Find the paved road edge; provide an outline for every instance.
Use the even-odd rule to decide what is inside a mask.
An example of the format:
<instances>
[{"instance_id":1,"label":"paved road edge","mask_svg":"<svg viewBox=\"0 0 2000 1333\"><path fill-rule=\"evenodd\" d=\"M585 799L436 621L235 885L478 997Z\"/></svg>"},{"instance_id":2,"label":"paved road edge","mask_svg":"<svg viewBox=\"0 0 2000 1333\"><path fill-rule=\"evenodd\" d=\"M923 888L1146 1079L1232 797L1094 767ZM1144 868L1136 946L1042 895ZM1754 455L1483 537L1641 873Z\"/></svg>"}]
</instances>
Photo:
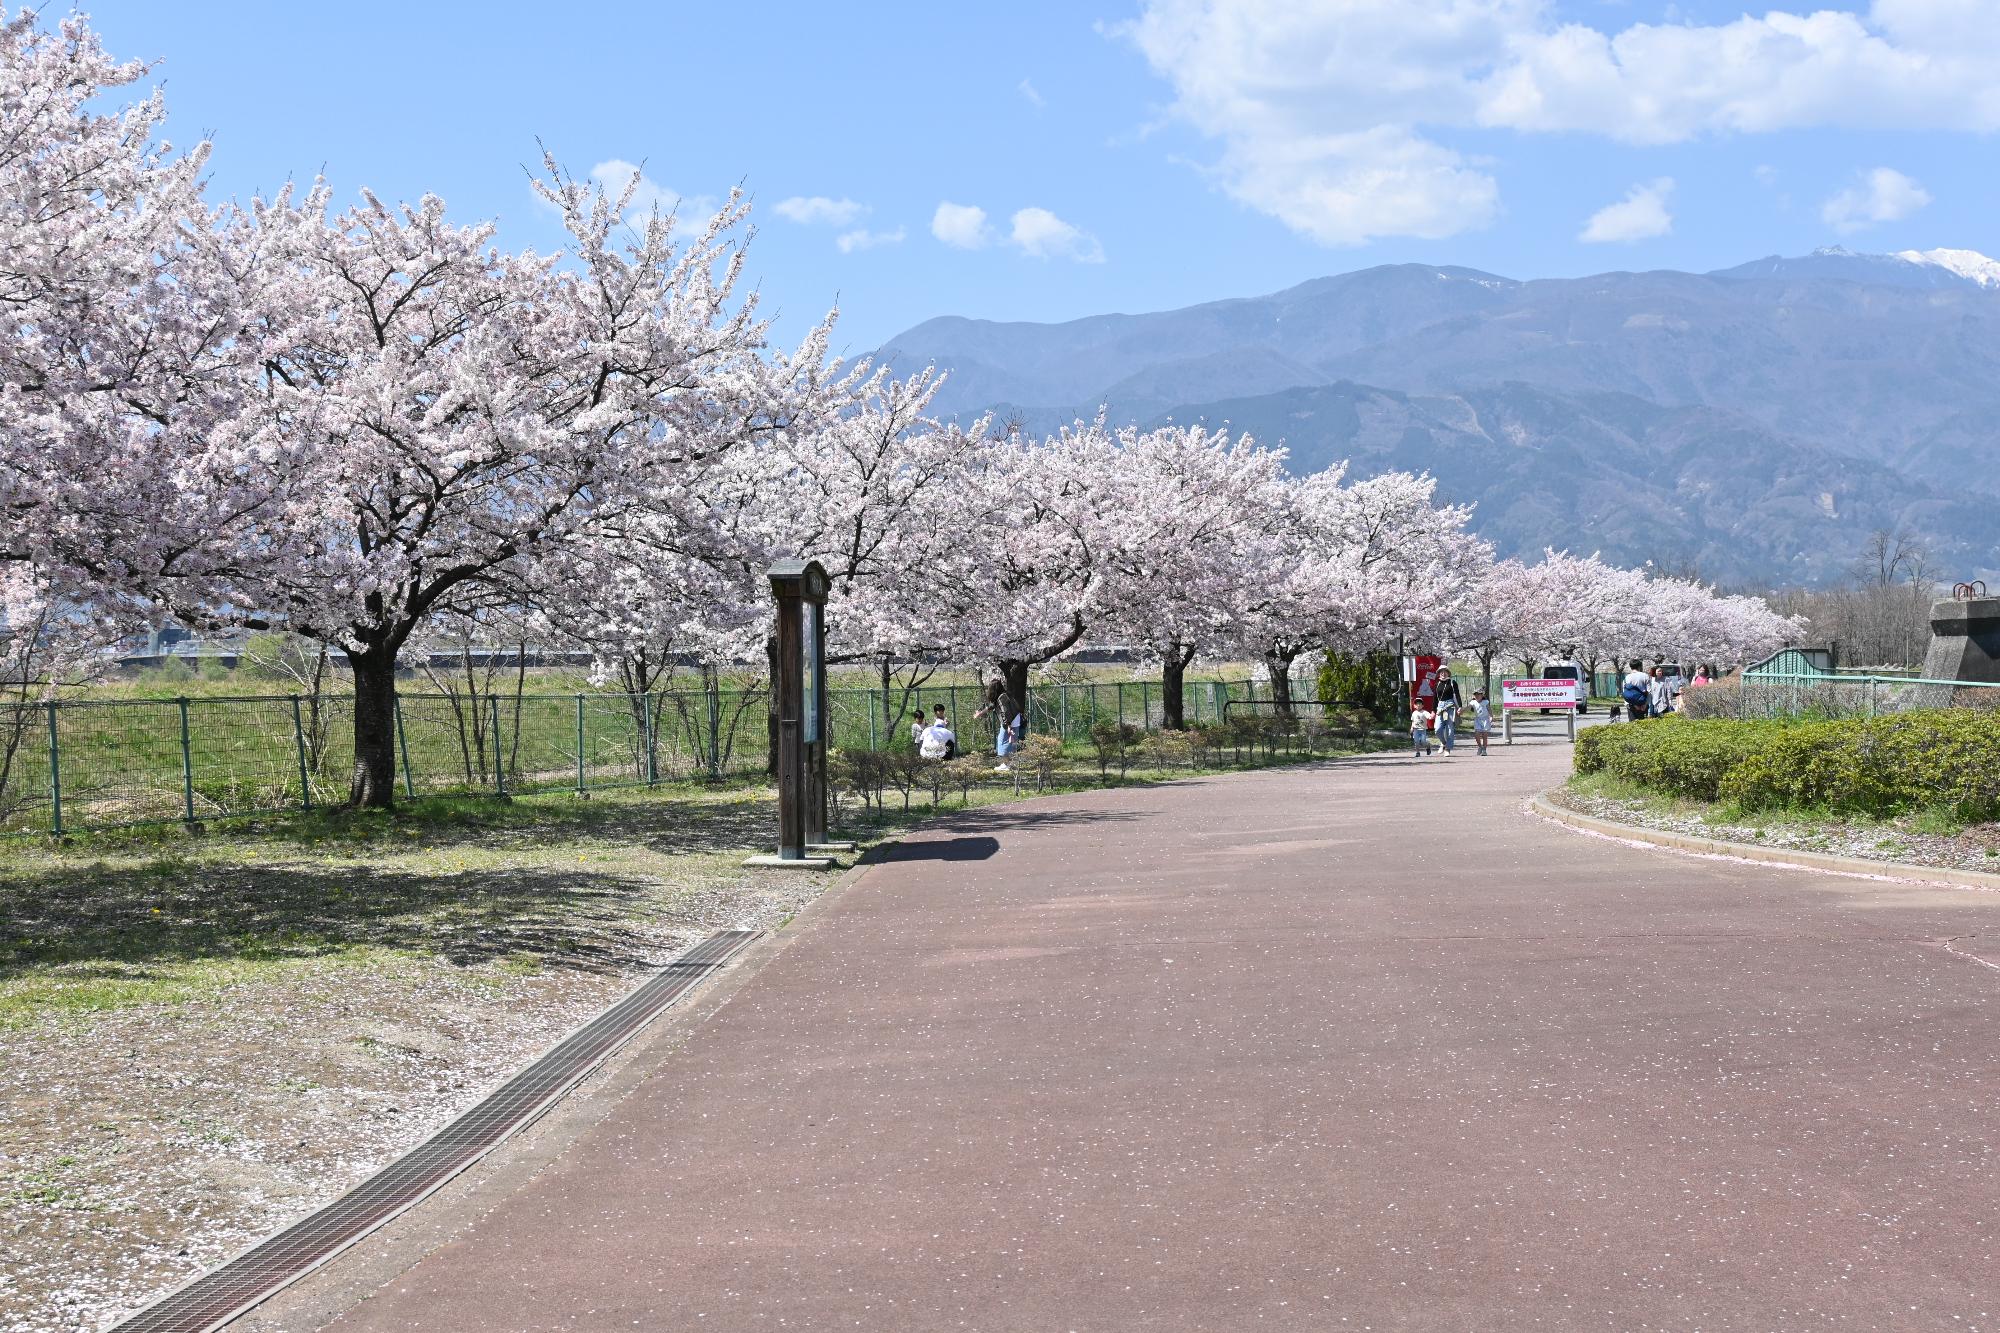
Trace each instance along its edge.
<instances>
[{"instance_id":1,"label":"paved road edge","mask_svg":"<svg viewBox=\"0 0 2000 1333\"><path fill-rule=\"evenodd\" d=\"M1532 797L1529 808L1542 817L1580 831L1701 855L1726 857L1809 870L1883 879L1907 880L1950 885L1963 888L2000 891L2000 875L1913 863L1858 858L1673 833L1587 815L1554 803L1544 791Z\"/></svg>"},{"instance_id":2,"label":"paved road edge","mask_svg":"<svg viewBox=\"0 0 2000 1333\"><path fill-rule=\"evenodd\" d=\"M865 876L870 866L858 856L834 875L831 883L784 922L771 928L681 1003L659 1013L544 1112L419 1203L221 1326L230 1333L301 1333L326 1328L436 1250L462 1237L501 1201L557 1162L623 1098L630 1095L685 1043L692 1031L732 1000L760 972L795 943L827 906ZM903 828L882 839L876 846L901 841L911 830ZM773 871L760 873L827 874L823 871Z\"/></svg>"}]
</instances>

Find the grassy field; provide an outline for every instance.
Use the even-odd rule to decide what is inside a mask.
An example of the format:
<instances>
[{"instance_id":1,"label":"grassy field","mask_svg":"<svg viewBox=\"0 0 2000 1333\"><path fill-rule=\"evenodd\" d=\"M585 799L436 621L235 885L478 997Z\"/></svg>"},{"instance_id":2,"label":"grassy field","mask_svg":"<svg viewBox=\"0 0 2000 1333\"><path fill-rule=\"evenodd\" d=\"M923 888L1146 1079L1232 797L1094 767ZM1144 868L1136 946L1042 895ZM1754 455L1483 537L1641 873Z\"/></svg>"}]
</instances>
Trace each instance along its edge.
<instances>
[{"instance_id":1,"label":"grassy field","mask_svg":"<svg viewBox=\"0 0 2000 1333\"><path fill-rule=\"evenodd\" d=\"M217 676L153 671L56 706L0 707L0 832L67 832L157 821L198 822L337 803L344 799L352 763L352 704L341 694L299 698L271 691L284 684L244 669ZM673 690L637 697L584 689L572 674L537 672L521 694L441 695L412 680L398 699L399 773L407 796L461 792L597 790L706 776L755 776L767 766L766 698L760 689L730 682L715 691ZM847 672L829 692L828 734L835 748L866 749L901 743L907 708L944 706L970 744L990 744L991 724L973 721L980 699L976 686L937 680L906 694L847 686L860 677ZM1029 730L1085 744L1094 725L1108 720L1157 727L1164 713L1157 684L1125 673L1109 681L1067 668L1035 688L1030 705ZM1241 678L1233 683L1189 682L1184 705L1190 721L1215 719L1230 699L1248 699L1254 688Z\"/></svg>"}]
</instances>

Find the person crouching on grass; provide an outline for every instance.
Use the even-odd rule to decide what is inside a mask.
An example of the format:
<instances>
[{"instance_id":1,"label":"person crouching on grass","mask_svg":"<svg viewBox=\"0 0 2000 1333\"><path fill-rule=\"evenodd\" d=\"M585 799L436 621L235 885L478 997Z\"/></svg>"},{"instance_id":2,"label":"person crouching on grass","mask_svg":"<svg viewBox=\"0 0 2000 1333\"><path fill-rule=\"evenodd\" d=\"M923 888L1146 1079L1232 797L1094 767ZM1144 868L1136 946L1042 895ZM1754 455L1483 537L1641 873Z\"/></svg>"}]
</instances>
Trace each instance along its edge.
<instances>
[{"instance_id":1,"label":"person crouching on grass","mask_svg":"<svg viewBox=\"0 0 2000 1333\"><path fill-rule=\"evenodd\" d=\"M1491 729L1491 712L1487 691L1482 688L1474 691L1472 708L1473 712L1472 722L1477 754L1482 756L1487 755Z\"/></svg>"},{"instance_id":2,"label":"person crouching on grass","mask_svg":"<svg viewBox=\"0 0 2000 1333\"><path fill-rule=\"evenodd\" d=\"M1430 728L1435 717L1434 713L1420 701L1413 706L1411 714L1411 736L1413 747L1413 757L1428 757L1431 753Z\"/></svg>"}]
</instances>

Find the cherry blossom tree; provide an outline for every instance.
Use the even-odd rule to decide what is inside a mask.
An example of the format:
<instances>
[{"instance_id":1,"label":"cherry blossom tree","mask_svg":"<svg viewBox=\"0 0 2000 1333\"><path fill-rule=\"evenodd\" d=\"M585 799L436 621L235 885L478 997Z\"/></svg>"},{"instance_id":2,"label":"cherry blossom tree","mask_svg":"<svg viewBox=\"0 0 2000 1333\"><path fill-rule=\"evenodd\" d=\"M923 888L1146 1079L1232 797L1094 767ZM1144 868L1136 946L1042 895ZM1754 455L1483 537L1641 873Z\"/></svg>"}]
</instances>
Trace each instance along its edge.
<instances>
[{"instance_id":1,"label":"cherry blossom tree","mask_svg":"<svg viewBox=\"0 0 2000 1333\"><path fill-rule=\"evenodd\" d=\"M1700 583L1611 566L1595 555L1580 557L1550 549L1537 563L1497 575L1491 600L1500 609L1490 639L1529 668L1552 657L1572 657L1593 676L1601 664L1635 657L1682 662L1697 660L1731 661L1796 641L1804 631L1801 622L1774 613L1760 598L1719 595Z\"/></svg>"},{"instance_id":2,"label":"cherry blossom tree","mask_svg":"<svg viewBox=\"0 0 2000 1333\"><path fill-rule=\"evenodd\" d=\"M326 186L256 204L230 231L251 305L238 341L258 344L253 381L231 386L199 446L183 440L173 477L210 521L201 544L172 548L126 576L189 624L270 623L343 649L354 673L356 805L388 805L393 799L393 704L399 652L433 609L513 596L536 583L535 565L585 550L606 526L643 510L657 529L677 514L694 530L704 522L682 480L720 452L783 426L821 372L823 332L797 358L767 357L755 300L736 296L745 250L733 237L748 208L736 197L683 248L672 239L674 219L656 214L628 228L623 217L633 186L617 199L568 177L552 163L538 190L560 213L572 239L565 255L504 254L490 248L491 227L450 224L438 198L395 209L374 198L335 216Z\"/></svg>"},{"instance_id":3,"label":"cherry blossom tree","mask_svg":"<svg viewBox=\"0 0 2000 1333\"><path fill-rule=\"evenodd\" d=\"M57 594L116 609L90 568L107 545L174 542L174 507L163 499L156 466L173 404L204 376L233 329L219 317L209 282L216 247L198 191L207 144L181 155L155 136L165 110L158 94L115 111L101 107L146 74L145 65L114 61L80 15L44 29L30 10L0 17L0 319L0 516L0 561L31 561ZM108 526L78 517L111 514Z\"/></svg>"},{"instance_id":4,"label":"cherry blossom tree","mask_svg":"<svg viewBox=\"0 0 2000 1333\"><path fill-rule=\"evenodd\" d=\"M829 657L836 661L871 661L879 671L886 724L901 714L913 692L941 661L966 655L957 623L939 614L938 573L978 531L964 527L964 482L987 431L984 421L965 428L934 421L925 415L944 378L932 368L901 379L863 362L838 380L834 400L802 428L784 432L767 447L736 461L755 472L744 488L757 506L757 523L769 552L818 560L830 574Z\"/></svg>"},{"instance_id":5,"label":"cherry blossom tree","mask_svg":"<svg viewBox=\"0 0 2000 1333\"><path fill-rule=\"evenodd\" d=\"M1541 560L1524 569L1512 588L1513 623L1501 637L1507 654L1522 661L1525 669L1554 657L1573 658L1593 674L1600 663L1633 650L1645 636L1649 606L1644 574L1611 566L1594 554L1583 558L1548 549Z\"/></svg>"},{"instance_id":6,"label":"cherry blossom tree","mask_svg":"<svg viewBox=\"0 0 2000 1333\"><path fill-rule=\"evenodd\" d=\"M1467 531L1469 507L1433 504L1435 481L1428 476L1394 472L1348 484L1344 465L1294 481L1278 527L1286 546L1272 577L1242 609L1238 622L1244 645L1265 661L1279 712L1291 712L1290 674L1297 657L1323 648L1366 653L1396 634L1441 648L1451 643L1453 622L1477 592L1492 558L1491 547Z\"/></svg>"},{"instance_id":7,"label":"cherry blossom tree","mask_svg":"<svg viewBox=\"0 0 2000 1333\"><path fill-rule=\"evenodd\" d=\"M1523 592L1529 581L1528 567L1518 560L1508 559L1489 566L1468 593L1458 615L1453 620L1447 640L1454 651L1471 654L1480 664L1484 687L1491 691L1494 662L1524 633L1528 614Z\"/></svg>"},{"instance_id":8,"label":"cherry blossom tree","mask_svg":"<svg viewBox=\"0 0 2000 1333\"><path fill-rule=\"evenodd\" d=\"M954 628L968 657L996 664L1001 685L1028 718L1030 668L1060 659L1079 646L1104 609L1114 570L1113 554L1130 531L1130 516L1119 507L1111 480L1118 466L1119 436L1099 420L1065 426L1054 436L1037 440L1017 431L982 438L966 456L949 495L941 498L948 530L960 535L933 573L929 614Z\"/></svg>"},{"instance_id":9,"label":"cherry blossom tree","mask_svg":"<svg viewBox=\"0 0 2000 1333\"><path fill-rule=\"evenodd\" d=\"M1645 618L1632 646L1644 655L1685 665L1695 661L1731 663L1766 654L1785 644L1798 642L1804 635L1804 623L1774 612L1758 597L1720 595L1708 587L1692 580L1658 578L1645 581Z\"/></svg>"},{"instance_id":10,"label":"cherry blossom tree","mask_svg":"<svg viewBox=\"0 0 2000 1333\"><path fill-rule=\"evenodd\" d=\"M1272 526L1284 505L1283 453L1264 448L1247 435L1235 438L1197 426L1171 425L1152 430L1120 432L1114 464L1106 476L1108 510L1123 517L1119 540L1104 553L1112 569L1104 627L1109 634L1141 646L1160 661L1164 726L1183 729L1185 672L1203 647L1232 641L1235 614L1280 563L1283 547Z\"/></svg>"}]
</instances>

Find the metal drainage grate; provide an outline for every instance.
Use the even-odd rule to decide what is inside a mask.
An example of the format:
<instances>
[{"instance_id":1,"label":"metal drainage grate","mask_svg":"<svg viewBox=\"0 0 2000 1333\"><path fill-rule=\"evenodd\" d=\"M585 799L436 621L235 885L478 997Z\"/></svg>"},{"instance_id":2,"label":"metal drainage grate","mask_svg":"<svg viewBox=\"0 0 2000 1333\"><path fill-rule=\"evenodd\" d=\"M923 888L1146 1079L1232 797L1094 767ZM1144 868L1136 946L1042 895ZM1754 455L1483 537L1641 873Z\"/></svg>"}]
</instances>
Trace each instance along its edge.
<instances>
[{"instance_id":1,"label":"metal drainage grate","mask_svg":"<svg viewBox=\"0 0 2000 1333\"><path fill-rule=\"evenodd\" d=\"M424 1198L518 1128L536 1117L642 1026L754 940L759 931L722 930L687 952L424 1142L325 1207L198 1278L114 1327L109 1333L206 1333L245 1311Z\"/></svg>"}]
</instances>

